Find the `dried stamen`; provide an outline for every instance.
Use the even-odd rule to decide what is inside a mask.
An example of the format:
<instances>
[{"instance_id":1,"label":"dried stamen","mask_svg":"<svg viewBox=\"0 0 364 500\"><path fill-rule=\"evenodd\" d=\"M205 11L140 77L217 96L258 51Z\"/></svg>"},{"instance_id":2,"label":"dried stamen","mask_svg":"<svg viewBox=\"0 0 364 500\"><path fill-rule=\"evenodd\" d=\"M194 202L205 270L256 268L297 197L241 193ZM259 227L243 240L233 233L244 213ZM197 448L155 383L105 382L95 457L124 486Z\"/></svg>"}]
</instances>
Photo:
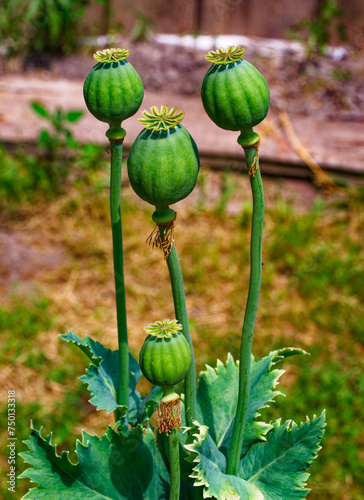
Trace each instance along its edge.
<instances>
[{"instance_id":1,"label":"dried stamen","mask_svg":"<svg viewBox=\"0 0 364 500\"><path fill-rule=\"evenodd\" d=\"M164 259L167 259L173 247L174 241L174 230L175 224L176 219L174 218L173 220L166 223L160 223L156 225L152 232L147 239L146 242L154 248L154 247L162 249L164 255ZM163 228L163 239L161 233Z\"/></svg>"},{"instance_id":2,"label":"dried stamen","mask_svg":"<svg viewBox=\"0 0 364 500\"><path fill-rule=\"evenodd\" d=\"M157 422L158 427L160 433L164 432L168 435L175 429L180 429L181 425L181 409L180 398L171 401L165 402L159 402Z\"/></svg>"}]
</instances>

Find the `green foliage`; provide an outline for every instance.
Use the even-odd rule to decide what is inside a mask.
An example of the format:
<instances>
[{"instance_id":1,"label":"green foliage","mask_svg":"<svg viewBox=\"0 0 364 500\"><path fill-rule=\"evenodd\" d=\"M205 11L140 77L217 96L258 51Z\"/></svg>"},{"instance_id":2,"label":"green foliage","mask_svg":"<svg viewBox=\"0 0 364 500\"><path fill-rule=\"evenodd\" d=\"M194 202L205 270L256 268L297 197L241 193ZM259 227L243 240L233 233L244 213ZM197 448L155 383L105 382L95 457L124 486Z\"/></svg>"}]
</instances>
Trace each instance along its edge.
<instances>
[{"instance_id":1,"label":"green foliage","mask_svg":"<svg viewBox=\"0 0 364 500\"><path fill-rule=\"evenodd\" d=\"M117 399L119 388L119 359L117 350L111 351L98 342L96 342L86 335L84 341L70 331L66 334L60 336L62 339L75 345L88 356L91 362L84 375L80 377L80 380L87 385L92 397L89 402L98 408L98 410L104 410L108 413L117 410L122 410L122 415L125 415L125 408L117 403ZM140 395L135 389L141 374L138 363L129 352L129 364L130 368L129 383L129 397L128 418L131 423L136 423L138 416L140 404Z\"/></svg>"},{"instance_id":2,"label":"green foliage","mask_svg":"<svg viewBox=\"0 0 364 500\"><path fill-rule=\"evenodd\" d=\"M314 417L311 422L308 418L299 426L290 420L281 425L280 420L276 421L272 430L267 436L267 441L256 445L240 462L240 475L253 484L263 493L265 500L279 500L283 498L298 499L304 499L308 492L305 485L309 475L305 472L310 466L321 448L319 444L324 433L325 421L324 411L319 418Z\"/></svg>"},{"instance_id":3,"label":"green foliage","mask_svg":"<svg viewBox=\"0 0 364 500\"><path fill-rule=\"evenodd\" d=\"M155 24L153 19L147 16L140 12L135 13L135 22L132 28L130 35L130 39L134 42L148 42L151 38L153 34Z\"/></svg>"},{"instance_id":4,"label":"green foliage","mask_svg":"<svg viewBox=\"0 0 364 500\"><path fill-rule=\"evenodd\" d=\"M92 339L86 335L83 340L75 334L69 331L69 332L60 336L64 341L72 343L85 353L91 362L89 366L86 370L86 374L78 378L87 385L92 397L89 402L98 408L98 410L104 410L108 413L117 410L118 412L118 418L126 414L123 407L117 403L117 398L119 387L119 359L117 350L112 351L106 348L100 343ZM137 361L129 352L129 404L127 414L128 421L131 425L135 425L139 422L141 423L150 417L156 408L162 395L162 389L159 387L153 387L147 397L141 398L136 386L141 376L141 371Z\"/></svg>"},{"instance_id":5,"label":"green foliage","mask_svg":"<svg viewBox=\"0 0 364 500\"><path fill-rule=\"evenodd\" d=\"M192 453L191 461L196 464L191 475L195 480L195 484L204 485L204 491L208 498L215 497L219 500L227 500L233 498L243 498L247 500L263 500L304 499L309 491L304 487L309 475L305 472L315 458L320 448L319 444L324 432L325 423L324 413L318 418L314 417L312 421L308 419L298 427L293 421L286 421L282 426L279 420L275 422L272 430L268 433L266 441L256 443L241 460L238 477L225 474L226 463L208 433L208 426L198 426L194 431L194 440L192 444L187 444L186 448Z\"/></svg>"},{"instance_id":6,"label":"green foliage","mask_svg":"<svg viewBox=\"0 0 364 500\"><path fill-rule=\"evenodd\" d=\"M216 449L216 445L209 435L207 426L199 426L192 430L194 431L194 440L192 444L188 444L184 447L191 452L191 456L187 459L193 463L194 467L191 477L194 479L195 485L204 486L204 498L216 498L219 500L226 500L243 498L247 500L264 500L262 495L256 487L240 477L225 474L226 464L225 457Z\"/></svg>"},{"instance_id":7,"label":"green foliage","mask_svg":"<svg viewBox=\"0 0 364 500\"><path fill-rule=\"evenodd\" d=\"M201 419L209 428L209 432L218 447L226 456L230 447L238 395L239 377L238 379L239 367L234 361L230 354L225 365L218 360L216 370L208 366L206 370L200 374L197 397ZM265 440L265 436L272 427L271 425L254 420L260 415L259 410L265 407L268 402L273 402L275 397L282 393L273 390L284 370L272 369L276 363L285 358L297 354L303 354L303 350L291 348L274 351L260 361L252 360L251 373L251 386L243 447L243 454L256 440Z\"/></svg>"},{"instance_id":8,"label":"green foliage","mask_svg":"<svg viewBox=\"0 0 364 500\"><path fill-rule=\"evenodd\" d=\"M325 0L322 5L318 14L312 18L304 19L290 28L288 32L289 36L305 43L307 56L311 57L315 54L324 55L334 30L336 31L342 41L347 40L346 32L344 24L338 20L343 19L343 12L338 6L337 0Z\"/></svg>"},{"instance_id":9,"label":"green foliage","mask_svg":"<svg viewBox=\"0 0 364 500\"><path fill-rule=\"evenodd\" d=\"M20 145L15 155L8 155L0 145L0 159L2 166L0 170L0 208L15 209L23 202L35 202L42 198L50 199L60 194L68 182L72 173L77 169L77 175L73 176L73 183L88 181L84 171L100 168L103 151L102 147L92 144L79 144L73 134L71 127L83 116L83 112L78 110L61 111L58 107L53 113L48 109L38 102L32 102L31 107L34 112L47 123L47 127L40 131L37 142L38 149L37 154L26 154Z\"/></svg>"},{"instance_id":10,"label":"green foliage","mask_svg":"<svg viewBox=\"0 0 364 500\"><path fill-rule=\"evenodd\" d=\"M139 425L131 430L130 434L126 436L108 428L107 433L100 438L91 435L84 431L82 437L82 442L78 441L76 447L78 458L77 465L69 460L67 451L58 456L56 449L52 444L51 435L44 439L39 432L33 428L27 443L29 450L21 454L24 460L32 466L18 476L38 483L39 487L33 488L22 498L35 500L50 499L67 500L71 497L75 499L95 499L126 500L131 498L151 500L168 498L167 493L169 482L168 472L158 449L155 445L153 432Z\"/></svg>"},{"instance_id":11,"label":"green foliage","mask_svg":"<svg viewBox=\"0 0 364 500\"><path fill-rule=\"evenodd\" d=\"M254 421L259 415L258 410L266 406L280 393L274 389L283 371L273 368L282 359L304 352L300 349L288 348L272 352L266 357L252 363L252 379L246 432L248 440L244 442L242 470L240 477L226 476L226 453L230 445L231 431L237 398L238 367L230 355L225 366L219 361L215 370L209 367L201 373L198 394L200 416L209 426L202 426L194 436L197 440L187 439L185 449L193 454L186 459L195 466L190 471L196 486L204 485L206 495L228 500L234 494L253 500L263 500L262 491L268 500L278 500L273 493L279 491L278 486L265 487L264 484L276 485L269 472L278 478L280 469L273 464L281 459L283 471L279 478L286 492L295 492L294 498L305 498L304 485L308 474L303 474L316 455L323 428L323 418L302 424L300 428L287 422L282 427L278 421L274 426ZM165 464L155 445L153 433L143 421L138 425L140 402L134 407L135 419L128 422L135 425L128 435L110 430L101 439L84 433L82 443L77 445L78 463L73 465L64 451L60 457L51 443L51 435L44 440L38 431L32 429L31 438L27 443L30 451L22 453L23 459L33 467L22 473L21 477L28 477L40 486L31 490L25 498L41 499L56 491L60 499L72 494L73 498L95 498L90 495L97 493L96 498L127 498L126 483L134 494L146 499L162 498L168 491ZM71 332L61 337L74 344L91 359L91 365L86 371L88 376L92 367L92 377L81 377L101 409L105 408L104 399L109 391L115 386L117 351L112 352L88 337L83 340ZM91 473L93 460L102 463L116 463L115 448L119 454L117 473L120 485L113 480L113 467L97 469L100 476ZM135 477L143 473L139 479L142 490L138 492L128 471L132 461L145 464ZM140 373L137 361L131 358L131 388L138 381ZM91 379L95 373L98 377L97 384ZM158 495L152 493L159 483ZM158 478L162 478L165 483L163 488ZM133 443L133 450L129 450L129 443ZM124 475L122 471L124 462L126 467ZM278 445L279 440L284 448ZM231 407L225 403L231 402Z\"/></svg>"},{"instance_id":12,"label":"green foliage","mask_svg":"<svg viewBox=\"0 0 364 500\"><path fill-rule=\"evenodd\" d=\"M135 388L141 374L137 361L130 354L130 404L128 408L129 423L135 425L131 430L125 429L126 434L109 428L106 434L100 439L84 432L82 442L77 442L76 450L78 458L76 465L68 459L68 452L64 452L59 456L51 441L51 434L45 440L38 431L32 427L30 440L26 441L29 451L21 454L24 460L32 466L19 476L38 483L38 487L30 490L24 498L40 499L49 498L53 495L60 499L65 498L95 498L126 499L132 494L133 498L158 499L167 497L169 479L166 466L156 446L153 431L138 423L139 418L142 422L153 413L161 395L159 388L152 390L148 397L142 400ZM91 363L84 376L79 378L87 385L92 397L90 402L96 406L107 411L120 410L120 406L115 402L118 388L118 352L110 350L87 336L83 340L71 332L60 337L74 344L90 359ZM95 465L99 474L95 475ZM118 416L125 414L119 412Z\"/></svg>"},{"instance_id":13,"label":"green foliage","mask_svg":"<svg viewBox=\"0 0 364 500\"><path fill-rule=\"evenodd\" d=\"M38 140L38 146L45 151L51 157L55 157L59 156L62 148L76 149L78 145L68 125L78 121L83 115L82 111L75 110L63 112L59 107L53 113L48 109L38 102L32 102L31 107L36 114L47 121L50 131L46 129L41 130Z\"/></svg>"},{"instance_id":14,"label":"green foliage","mask_svg":"<svg viewBox=\"0 0 364 500\"><path fill-rule=\"evenodd\" d=\"M239 478L225 474L226 470L225 454L228 448L226 444L237 400L238 369L230 356L224 366L220 361L215 370L209 367L200 376L198 395L202 420L208 425L198 426L194 431L195 439L191 445L187 440L186 449L192 452L192 457L187 460L196 464L191 475L198 485L204 485L207 497L216 496L219 500L230 499L234 495L253 500L279 500L283 498L305 498L307 494L305 486L308 476L305 472L312 463L320 448L319 444L323 435L324 424L324 413L319 419L308 420L299 427L293 422L288 421L281 425L279 419L272 425L266 426L262 435L257 434L249 443L244 442L243 456L240 465ZM249 399L248 420L246 431L248 435L256 417L260 416L258 410L268 405L279 392L274 390L283 371L272 368L283 358L304 352L298 349L288 348L273 352L252 365L251 388ZM232 411L227 403L232 403Z\"/></svg>"},{"instance_id":15,"label":"green foliage","mask_svg":"<svg viewBox=\"0 0 364 500\"><path fill-rule=\"evenodd\" d=\"M21 51L26 42L23 31L24 19L19 15L24 5L24 0L3 0L1 5L0 14L0 38L7 48L7 53L10 55Z\"/></svg>"},{"instance_id":16,"label":"green foliage","mask_svg":"<svg viewBox=\"0 0 364 500\"><path fill-rule=\"evenodd\" d=\"M75 334L70 331L64 334L59 337L68 342L70 342L77 346L89 359L96 367L99 367L101 362L105 358L105 352L110 351L111 350L107 350L97 342L97 343L87 336L83 340ZM99 354L97 347L101 346L102 351L106 351Z\"/></svg>"},{"instance_id":17,"label":"green foliage","mask_svg":"<svg viewBox=\"0 0 364 500\"><path fill-rule=\"evenodd\" d=\"M200 373L197 395L201 419L209 428L209 433L214 440L218 448L222 450L226 456L231 444L231 436L238 396L239 372L239 367L229 354L225 365L218 360L216 369L207 366L206 371ZM273 426L254 420L260 416L259 410L268 406L268 402L274 402L275 396L282 394L278 391L274 390L284 370L273 369L278 362L288 357L306 352L292 347L275 351L258 361L252 359L251 372L251 386L250 391L243 451L244 454L256 440L265 440L265 436Z\"/></svg>"},{"instance_id":18,"label":"green foliage","mask_svg":"<svg viewBox=\"0 0 364 500\"><path fill-rule=\"evenodd\" d=\"M4 41L8 55L19 54L25 55L35 53L68 54L77 48L77 28L88 4L88 0L3 0L0 11L0 39Z\"/></svg>"}]
</instances>

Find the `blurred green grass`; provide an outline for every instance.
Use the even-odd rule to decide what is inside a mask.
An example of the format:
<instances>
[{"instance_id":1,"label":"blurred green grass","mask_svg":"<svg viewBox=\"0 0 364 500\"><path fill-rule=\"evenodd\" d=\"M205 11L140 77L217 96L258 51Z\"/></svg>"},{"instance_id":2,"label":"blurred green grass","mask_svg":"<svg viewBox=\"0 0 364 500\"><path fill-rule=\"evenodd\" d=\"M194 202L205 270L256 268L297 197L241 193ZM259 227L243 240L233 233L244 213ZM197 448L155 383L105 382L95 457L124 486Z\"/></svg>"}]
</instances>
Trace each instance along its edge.
<instances>
[{"instance_id":1,"label":"blurred green grass","mask_svg":"<svg viewBox=\"0 0 364 500\"><path fill-rule=\"evenodd\" d=\"M281 391L288 397L280 397L275 405L262 411L264 417L303 420L326 409L328 425L319 457L310 472L311 499L360 500L364 497L363 435L362 428L364 400L363 367L364 322L363 317L364 287L364 252L362 240L364 224L364 191L359 188L350 188L345 196L326 201L319 194L310 209L298 208L293 197L284 196L285 184L278 181L266 180L267 206L263 254L264 266L262 289L253 348L256 356L260 357L277 348L293 345L309 351L312 356L286 362ZM0 368L9 370L3 377L3 386L17 389L17 451L26 450L19 442L27 437L31 417L36 428L44 425L46 435L52 428L58 448L72 450L82 427L99 434L113 421L89 405L87 391L76 378L82 374L87 362L56 337L71 327L81 335L88 334L115 348L115 325L108 206L107 171L93 168L85 181L62 186L62 194L42 202L40 191L35 205L27 198L26 209L17 214L17 205L12 204L9 212L2 208L6 227L20 223L26 238L26 223L37 219L39 239L44 247L63 247L67 257L58 267L39 274L39 270L34 270L35 287L18 283L17 293L7 296L0 309ZM217 357L225 361L228 350L238 359L243 308L245 304L249 277L250 199L247 178L243 175L225 173L216 174L203 170L194 203L181 205L176 233L176 243L184 273L190 321L199 371L208 363L214 366ZM136 355L143 339L142 325L174 314L166 266L158 252L152 250L143 243L152 229L151 210L126 187L122 197L127 296L131 350ZM207 193L213 181L220 186L219 195L212 203ZM17 483L17 493L24 494L28 487L26 480ZM0 461L0 474L7 474L6 455ZM3 397L1 403L1 418L6 422L6 405ZM22 461L18 459L17 472L25 469ZM15 497L4 490L5 500ZM234 216L228 207L235 202ZM0 438L3 444L7 436L3 431Z\"/></svg>"}]
</instances>

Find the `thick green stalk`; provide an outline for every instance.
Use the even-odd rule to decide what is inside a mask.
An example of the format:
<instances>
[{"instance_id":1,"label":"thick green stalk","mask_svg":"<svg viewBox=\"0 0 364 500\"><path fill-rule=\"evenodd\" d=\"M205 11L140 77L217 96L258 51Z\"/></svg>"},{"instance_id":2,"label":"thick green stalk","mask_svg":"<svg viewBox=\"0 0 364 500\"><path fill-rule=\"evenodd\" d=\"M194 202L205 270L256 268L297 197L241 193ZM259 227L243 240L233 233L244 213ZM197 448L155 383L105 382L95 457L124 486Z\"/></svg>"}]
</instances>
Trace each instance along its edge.
<instances>
[{"instance_id":1,"label":"thick green stalk","mask_svg":"<svg viewBox=\"0 0 364 500\"><path fill-rule=\"evenodd\" d=\"M189 328L187 312L184 289L183 276L175 245L174 243L172 249L167 259L167 264L170 276L176 318L183 328L183 333L191 348L192 358L191 366L185 380L185 399L186 421L188 426L193 426L193 420L197 419L196 408L196 374L195 361L192 341ZM161 227L161 237L163 238L164 229Z\"/></svg>"},{"instance_id":2,"label":"thick green stalk","mask_svg":"<svg viewBox=\"0 0 364 500\"><path fill-rule=\"evenodd\" d=\"M114 272L116 299L117 327L118 333L119 361L119 386L118 403L122 405L128 406L129 402L129 354L127 332L126 306L123 261L123 255L122 232L120 202L121 192L121 182L122 156L123 146L122 141L117 142L111 141L111 168L110 191L110 206L112 230L113 252Z\"/></svg>"},{"instance_id":3,"label":"thick green stalk","mask_svg":"<svg viewBox=\"0 0 364 500\"><path fill-rule=\"evenodd\" d=\"M242 332L239 371L239 394L236 415L233 432L231 447L228 459L228 464L227 473L233 475L237 475L238 468L241 455L249 399L252 344L253 335L260 290L262 269L262 245L264 210L264 194L257 156L257 149L245 149L245 153L246 163L249 170L253 201L253 206L251 236L250 263L250 279L248 296Z\"/></svg>"},{"instance_id":4,"label":"thick green stalk","mask_svg":"<svg viewBox=\"0 0 364 500\"><path fill-rule=\"evenodd\" d=\"M180 494L180 473L179 450L179 430L176 428L170 433L168 438L169 444L170 470L170 491L169 500L179 500Z\"/></svg>"}]
</instances>

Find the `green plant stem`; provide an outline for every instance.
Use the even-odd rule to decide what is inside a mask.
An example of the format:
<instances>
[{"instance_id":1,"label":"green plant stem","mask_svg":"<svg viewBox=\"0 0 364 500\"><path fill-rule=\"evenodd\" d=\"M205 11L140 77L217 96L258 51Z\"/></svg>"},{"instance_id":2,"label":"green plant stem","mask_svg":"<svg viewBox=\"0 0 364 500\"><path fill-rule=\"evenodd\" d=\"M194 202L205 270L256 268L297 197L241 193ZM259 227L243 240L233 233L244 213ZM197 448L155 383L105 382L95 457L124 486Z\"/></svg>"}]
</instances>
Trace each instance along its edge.
<instances>
[{"instance_id":1,"label":"green plant stem","mask_svg":"<svg viewBox=\"0 0 364 500\"><path fill-rule=\"evenodd\" d=\"M255 321L260 291L262 268L262 245L264 210L264 194L262 182L258 163L255 175L250 175L250 182L252 191L253 205L251 236L250 261L250 277L248 297L247 301L242 332L239 371L239 394L236 415L234 425L231 447L228 459L227 473L233 475L237 475L240 460L245 428L249 398L252 344ZM252 167L254 161L256 149L245 149L245 156L248 169Z\"/></svg>"},{"instance_id":2,"label":"green plant stem","mask_svg":"<svg viewBox=\"0 0 364 500\"><path fill-rule=\"evenodd\" d=\"M193 420L197 419L196 408L196 374L195 361L192 341L189 328L187 312L184 289L183 276L175 245L174 243L172 249L167 259L167 264L170 276L176 318L183 328L183 333L191 348L192 358L191 366L185 380L185 400L186 422L189 427L193 427ZM164 229L160 228L162 239L164 234Z\"/></svg>"},{"instance_id":3,"label":"green plant stem","mask_svg":"<svg viewBox=\"0 0 364 500\"><path fill-rule=\"evenodd\" d=\"M168 439L169 445L170 471L170 491L169 500L179 500L180 494L180 474L179 451L179 429L174 429L169 435Z\"/></svg>"},{"instance_id":4,"label":"green plant stem","mask_svg":"<svg viewBox=\"0 0 364 500\"><path fill-rule=\"evenodd\" d=\"M122 142L111 142L111 168L110 191L110 205L112 232L114 272L116 299L117 327L118 332L119 362L119 385L118 404L128 406L129 402L129 355L127 331L127 324L124 277L122 232L120 202L121 194L121 182L122 156L123 146ZM116 414L117 420L120 416Z\"/></svg>"}]
</instances>

